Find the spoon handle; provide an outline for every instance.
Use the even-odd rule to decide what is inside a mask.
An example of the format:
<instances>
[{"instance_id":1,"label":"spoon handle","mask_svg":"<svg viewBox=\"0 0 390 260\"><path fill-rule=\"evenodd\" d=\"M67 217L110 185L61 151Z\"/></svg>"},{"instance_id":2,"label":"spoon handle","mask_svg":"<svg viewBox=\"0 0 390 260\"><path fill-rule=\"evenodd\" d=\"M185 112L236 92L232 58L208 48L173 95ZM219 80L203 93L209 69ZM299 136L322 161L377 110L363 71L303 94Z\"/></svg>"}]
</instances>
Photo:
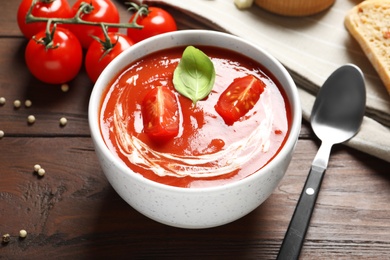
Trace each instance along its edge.
<instances>
[{"instance_id":1,"label":"spoon handle","mask_svg":"<svg viewBox=\"0 0 390 260\"><path fill-rule=\"evenodd\" d=\"M306 181L288 228L286 233L278 255L277 259L283 260L290 259L298 259L310 221L311 217L316 201L325 171L325 169L320 167L312 166Z\"/></svg>"}]
</instances>

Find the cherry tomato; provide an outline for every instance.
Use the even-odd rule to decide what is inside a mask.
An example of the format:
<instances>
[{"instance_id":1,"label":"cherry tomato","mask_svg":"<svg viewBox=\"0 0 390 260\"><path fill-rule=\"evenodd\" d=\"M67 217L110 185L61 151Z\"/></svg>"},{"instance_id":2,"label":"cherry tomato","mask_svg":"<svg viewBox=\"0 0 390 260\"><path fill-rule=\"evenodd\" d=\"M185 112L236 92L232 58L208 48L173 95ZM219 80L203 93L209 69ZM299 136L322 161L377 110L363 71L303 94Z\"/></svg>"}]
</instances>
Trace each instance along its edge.
<instances>
[{"instance_id":1,"label":"cherry tomato","mask_svg":"<svg viewBox=\"0 0 390 260\"><path fill-rule=\"evenodd\" d=\"M92 5L93 9L90 13L86 14L82 12L79 17L86 21L95 22L118 23L120 22L120 18L119 13L116 6L109 0L78 0L72 7L73 16L74 14L75 16L82 2L87 3ZM98 36L102 34L102 30L100 26L88 25L73 24L69 26L70 30L75 34L80 41L83 48L88 49L89 45L94 41L91 35ZM111 27L107 29L110 32L117 32L118 28Z\"/></svg>"},{"instance_id":2,"label":"cherry tomato","mask_svg":"<svg viewBox=\"0 0 390 260\"><path fill-rule=\"evenodd\" d=\"M122 52L127 49L134 44L133 40L126 36L127 35L112 32L108 32L108 39L105 39L104 35L99 36L100 41L95 40L91 43L86 54L85 63L86 70L89 77L95 83L99 76L106 66L117 56Z\"/></svg>"},{"instance_id":3,"label":"cherry tomato","mask_svg":"<svg viewBox=\"0 0 390 260\"><path fill-rule=\"evenodd\" d=\"M231 125L238 120L254 107L265 87L265 83L252 75L249 75L244 77L235 79L221 95L215 106L215 108L218 113L224 120L226 124Z\"/></svg>"},{"instance_id":4,"label":"cherry tomato","mask_svg":"<svg viewBox=\"0 0 390 260\"><path fill-rule=\"evenodd\" d=\"M136 42L138 42L147 38L164 33L178 30L177 29L177 25L173 17L166 11L158 7L148 7L148 13L139 16L137 20L137 24L144 26L142 29L128 28L127 31L127 35ZM128 22L131 23L134 19L136 14L133 14Z\"/></svg>"},{"instance_id":5,"label":"cherry tomato","mask_svg":"<svg viewBox=\"0 0 390 260\"><path fill-rule=\"evenodd\" d=\"M66 0L56 0L52 1L46 0L41 0L36 2L36 4L32 10L32 15L37 17L52 18L72 18L72 13L69 4ZM18 25L21 31L26 38L29 39L36 34L41 31L46 29L46 22L38 22L26 23L26 16L29 9L32 4L33 0L22 0L19 6L17 14L17 19Z\"/></svg>"},{"instance_id":6,"label":"cherry tomato","mask_svg":"<svg viewBox=\"0 0 390 260\"><path fill-rule=\"evenodd\" d=\"M151 139L155 141L162 142L169 140L177 135L179 130L179 113L177 101L175 95L168 87L160 86L154 88L147 93L142 102L142 113L143 119L144 131Z\"/></svg>"},{"instance_id":7,"label":"cherry tomato","mask_svg":"<svg viewBox=\"0 0 390 260\"><path fill-rule=\"evenodd\" d=\"M56 28L52 40L52 47L46 45L42 42L46 36L46 32L42 31L36 34L34 38L30 40L26 48L25 55L26 64L30 71L37 79L50 84L60 84L65 83L73 79L78 73L82 64L82 48L76 36L68 30L64 28Z\"/></svg>"}]
</instances>

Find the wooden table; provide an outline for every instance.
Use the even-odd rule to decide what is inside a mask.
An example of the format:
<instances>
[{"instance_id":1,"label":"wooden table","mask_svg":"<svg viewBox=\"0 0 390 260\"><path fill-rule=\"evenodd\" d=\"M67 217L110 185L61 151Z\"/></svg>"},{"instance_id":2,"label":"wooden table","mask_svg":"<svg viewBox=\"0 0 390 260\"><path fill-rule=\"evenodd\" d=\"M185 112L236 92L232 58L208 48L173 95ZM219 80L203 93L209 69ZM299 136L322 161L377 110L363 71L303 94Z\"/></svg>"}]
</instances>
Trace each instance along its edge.
<instances>
[{"instance_id":1,"label":"wooden table","mask_svg":"<svg viewBox=\"0 0 390 260\"><path fill-rule=\"evenodd\" d=\"M141 215L125 203L109 185L98 163L91 140L87 120L87 111L89 96L93 86L83 70L70 84L70 90L64 94L59 87L43 84L31 76L24 62L24 51L27 41L20 33L16 21L16 13L19 1L3 1L0 11L0 96L7 98L6 104L0 107L0 129L6 133L0 141L0 235L10 234L10 242L0 244L0 259L80 259L107 258L122 259L167 258L182 259L186 258L241 259L253 258L262 259L275 259L311 164L319 145L308 124L304 122L294 157L282 182L267 201L247 216L233 223L211 229L197 230L178 229L157 223ZM334 148L301 255L301 259L384 259L390 256L390 164L339 144ZM172 9L180 28L209 28ZM32 106L14 109L13 100L32 100ZM40 164L47 172L41 179L34 172L34 164ZM37 121L31 125L27 124L27 115L34 115ZM68 125L60 127L59 120L62 116L68 118ZM25 239L18 238L20 229L24 229L29 233ZM120 3L116 2L123 15L125 9Z\"/></svg>"}]
</instances>

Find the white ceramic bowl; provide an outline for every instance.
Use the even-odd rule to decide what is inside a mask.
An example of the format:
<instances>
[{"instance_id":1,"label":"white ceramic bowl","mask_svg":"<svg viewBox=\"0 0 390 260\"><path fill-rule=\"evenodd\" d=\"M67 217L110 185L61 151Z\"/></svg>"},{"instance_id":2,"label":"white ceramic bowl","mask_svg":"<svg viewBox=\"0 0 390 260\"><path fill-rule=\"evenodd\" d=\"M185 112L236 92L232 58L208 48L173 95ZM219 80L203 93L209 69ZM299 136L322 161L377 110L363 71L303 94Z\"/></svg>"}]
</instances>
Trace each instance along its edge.
<instances>
[{"instance_id":1,"label":"white ceramic bowl","mask_svg":"<svg viewBox=\"0 0 390 260\"><path fill-rule=\"evenodd\" d=\"M274 58L260 47L242 39L228 34L214 31L198 30L186 30L156 36L136 44L113 60L102 73L95 85L90 98L89 111L89 122L92 138L100 164L109 182L120 196L137 211L154 220L172 226L186 228L205 228L219 226L241 218L256 208L269 197L284 175L289 164L299 135L301 123L301 108L296 86L286 69ZM285 91L291 105L292 122L288 139L282 149L272 161L255 173L244 179L222 186L203 188L182 188L170 186L154 182L135 173L119 159L111 153L105 144L101 135L99 123L99 111L102 98L102 94L109 83L123 68L146 54L176 46L186 46L189 45L207 45L230 49L250 57L263 65L278 79Z\"/></svg>"}]
</instances>

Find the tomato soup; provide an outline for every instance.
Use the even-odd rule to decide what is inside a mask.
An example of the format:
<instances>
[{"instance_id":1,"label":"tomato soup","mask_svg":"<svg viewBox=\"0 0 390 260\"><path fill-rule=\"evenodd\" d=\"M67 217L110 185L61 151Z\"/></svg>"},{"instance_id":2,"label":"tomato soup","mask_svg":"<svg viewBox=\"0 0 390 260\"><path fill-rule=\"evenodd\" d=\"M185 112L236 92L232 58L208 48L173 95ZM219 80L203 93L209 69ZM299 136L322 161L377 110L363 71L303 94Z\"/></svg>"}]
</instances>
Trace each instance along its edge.
<instances>
[{"instance_id":1,"label":"tomato soup","mask_svg":"<svg viewBox=\"0 0 390 260\"><path fill-rule=\"evenodd\" d=\"M251 59L233 51L209 46L196 46L210 58L216 71L215 83L210 94L195 104L189 99L176 92L173 83L173 73L179 63L185 46L152 53L132 63L117 75L107 87L101 101L100 118L101 133L108 148L135 172L155 182L173 186L191 188L221 185L245 178L266 165L280 150L288 136L291 117L288 101L278 81L260 64ZM152 141L144 131L142 111L142 101L146 94L158 85L168 87L174 94L178 102L180 123L178 135L163 143ZM253 75L265 83L265 87L259 99L245 115L232 124L226 124L224 120L215 110L215 106L222 92L236 79L249 75Z\"/></svg>"}]
</instances>

